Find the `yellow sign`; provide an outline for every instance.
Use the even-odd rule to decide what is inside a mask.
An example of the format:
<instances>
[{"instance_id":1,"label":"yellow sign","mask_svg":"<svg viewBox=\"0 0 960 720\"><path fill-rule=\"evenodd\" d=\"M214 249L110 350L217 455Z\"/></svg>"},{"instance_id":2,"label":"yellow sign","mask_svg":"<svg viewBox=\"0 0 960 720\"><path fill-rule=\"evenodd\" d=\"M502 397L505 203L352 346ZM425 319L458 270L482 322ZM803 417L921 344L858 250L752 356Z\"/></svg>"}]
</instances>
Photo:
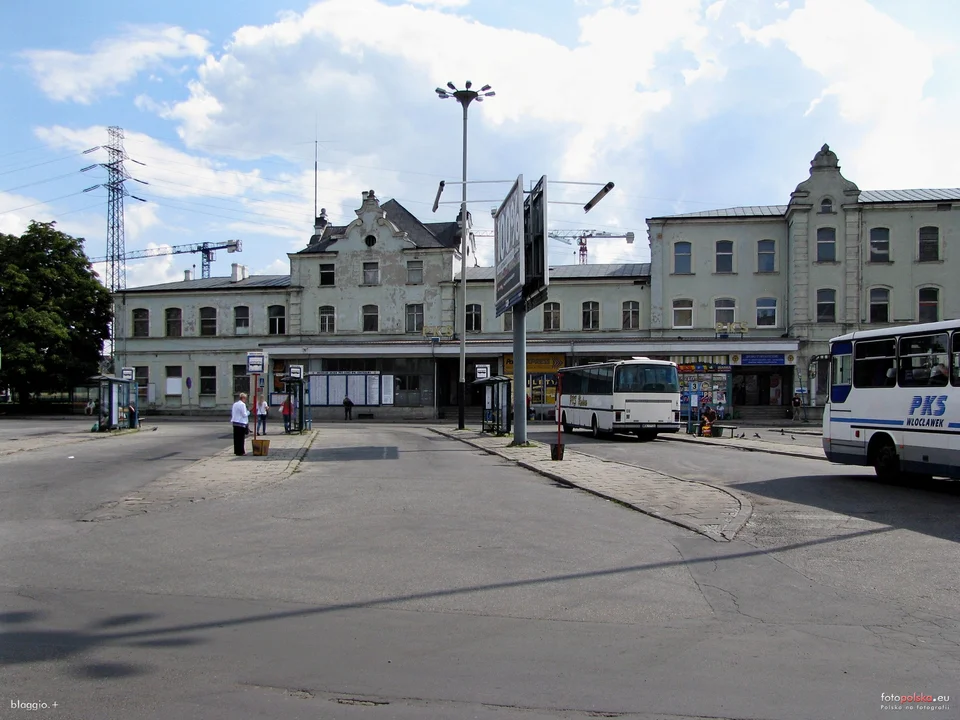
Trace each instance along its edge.
<instances>
[{"instance_id":1,"label":"yellow sign","mask_svg":"<svg viewBox=\"0 0 960 720\"><path fill-rule=\"evenodd\" d=\"M527 373L554 373L565 365L565 355L561 354L528 354L526 359ZM512 376L514 372L513 355L508 354L504 356L505 375Z\"/></svg>"}]
</instances>

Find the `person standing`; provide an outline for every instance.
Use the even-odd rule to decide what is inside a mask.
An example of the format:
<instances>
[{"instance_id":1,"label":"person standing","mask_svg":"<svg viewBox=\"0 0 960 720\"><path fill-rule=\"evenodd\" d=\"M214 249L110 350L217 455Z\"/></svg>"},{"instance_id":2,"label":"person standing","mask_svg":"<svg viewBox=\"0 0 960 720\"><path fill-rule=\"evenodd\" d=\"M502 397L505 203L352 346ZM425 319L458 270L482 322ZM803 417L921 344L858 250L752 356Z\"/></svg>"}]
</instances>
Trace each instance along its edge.
<instances>
[{"instance_id":1,"label":"person standing","mask_svg":"<svg viewBox=\"0 0 960 720\"><path fill-rule=\"evenodd\" d=\"M291 400L289 396L284 399L281 407L281 411L283 419L285 433L291 433L291 428L292 412L293 412Z\"/></svg>"},{"instance_id":2,"label":"person standing","mask_svg":"<svg viewBox=\"0 0 960 720\"><path fill-rule=\"evenodd\" d=\"M265 395L257 405L257 430L259 434L266 435L266 424L269 407Z\"/></svg>"},{"instance_id":3,"label":"person standing","mask_svg":"<svg viewBox=\"0 0 960 720\"><path fill-rule=\"evenodd\" d=\"M241 393L238 400L232 405L231 419L231 423L233 427L234 449L235 455L240 456L245 455L244 444L248 429L249 415L249 411L246 405L247 396L245 393Z\"/></svg>"},{"instance_id":4,"label":"person standing","mask_svg":"<svg viewBox=\"0 0 960 720\"><path fill-rule=\"evenodd\" d=\"M344 410L345 414L345 421L352 420L352 409L354 405L353 401L349 397L345 397L343 401Z\"/></svg>"},{"instance_id":5,"label":"person standing","mask_svg":"<svg viewBox=\"0 0 960 720\"><path fill-rule=\"evenodd\" d=\"M792 408L793 412L792 417L793 421L799 421L802 402L799 394L795 393L792 399Z\"/></svg>"}]
</instances>

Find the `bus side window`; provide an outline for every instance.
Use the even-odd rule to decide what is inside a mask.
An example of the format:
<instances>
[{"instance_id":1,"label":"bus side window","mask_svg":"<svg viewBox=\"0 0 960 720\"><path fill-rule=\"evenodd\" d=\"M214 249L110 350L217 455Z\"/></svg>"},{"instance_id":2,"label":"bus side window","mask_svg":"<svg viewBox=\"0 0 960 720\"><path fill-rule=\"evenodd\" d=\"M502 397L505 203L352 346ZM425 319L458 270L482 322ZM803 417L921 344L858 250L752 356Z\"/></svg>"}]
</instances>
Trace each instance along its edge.
<instances>
[{"instance_id":1,"label":"bus side window","mask_svg":"<svg viewBox=\"0 0 960 720\"><path fill-rule=\"evenodd\" d=\"M852 343L846 342L837 344L832 348L831 369L831 402L839 404L845 402L850 393L852 380L853 350Z\"/></svg>"}]
</instances>

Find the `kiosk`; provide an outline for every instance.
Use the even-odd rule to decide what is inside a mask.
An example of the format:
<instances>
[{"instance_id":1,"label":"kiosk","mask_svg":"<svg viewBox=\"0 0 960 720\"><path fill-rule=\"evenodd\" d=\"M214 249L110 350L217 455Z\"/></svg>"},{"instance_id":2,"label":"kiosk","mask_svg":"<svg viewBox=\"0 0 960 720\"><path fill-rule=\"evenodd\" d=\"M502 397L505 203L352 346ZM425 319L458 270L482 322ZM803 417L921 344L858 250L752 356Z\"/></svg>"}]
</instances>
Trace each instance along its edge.
<instances>
[{"instance_id":1,"label":"kiosk","mask_svg":"<svg viewBox=\"0 0 960 720\"><path fill-rule=\"evenodd\" d=\"M104 431L125 428L136 428L139 424L138 397L137 386L134 380L108 375L98 375L90 379L99 385L99 398L95 403L97 419L97 430Z\"/></svg>"},{"instance_id":2,"label":"kiosk","mask_svg":"<svg viewBox=\"0 0 960 720\"><path fill-rule=\"evenodd\" d=\"M305 401L305 384L302 376L294 376L286 375L280 379L284 386L283 396L291 402L292 408L291 423L290 432L302 433L305 428L305 419L304 415Z\"/></svg>"}]
</instances>

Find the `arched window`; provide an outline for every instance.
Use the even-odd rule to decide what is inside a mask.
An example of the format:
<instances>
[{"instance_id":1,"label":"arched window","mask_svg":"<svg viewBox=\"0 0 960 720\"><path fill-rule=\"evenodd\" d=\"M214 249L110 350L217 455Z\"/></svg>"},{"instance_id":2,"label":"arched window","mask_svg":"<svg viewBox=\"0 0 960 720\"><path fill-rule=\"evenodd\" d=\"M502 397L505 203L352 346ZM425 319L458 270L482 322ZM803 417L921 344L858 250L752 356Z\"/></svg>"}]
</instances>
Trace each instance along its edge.
<instances>
[{"instance_id":1,"label":"arched window","mask_svg":"<svg viewBox=\"0 0 960 720\"><path fill-rule=\"evenodd\" d=\"M832 199L828 198L824 198L820 204L820 213L833 213L833 203Z\"/></svg>"},{"instance_id":2,"label":"arched window","mask_svg":"<svg viewBox=\"0 0 960 720\"><path fill-rule=\"evenodd\" d=\"M149 310L140 308L132 310L132 337L149 337Z\"/></svg>"},{"instance_id":3,"label":"arched window","mask_svg":"<svg viewBox=\"0 0 960 720\"><path fill-rule=\"evenodd\" d=\"M672 304L673 316L673 328L693 328L693 299L675 299Z\"/></svg>"},{"instance_id":4,"label":"arched window","mask_svg":"<svg viewBox=\"0 0 960 720\"><path fill-rule=\"evenodd\" d=\"M890 261L890 233L889 228L882 227L880 228L872 228L870 231L870 262L886 263Z\"/></svg>"},{"instance_id":5,"label":"arched window","mask_svg":"<svg viewBox=\"0 0 960 720\"><path fill-rule=\"evenodd\" d=\"M560 304L557 302L548 302L544 304L543 313L543 331L556 331L560 329Z\"/></svg>"},{"instance_id":6,"label":"arched window","mask_svg":"<svg viewBox=\"0 0 960 720\"><path fill-rule=\"evenodd\" d=\"M200 329L200 336L215 336L217 333L217 309L214 307L203 307L199 309Z\"/></svg>"},{"instance_id":7,"label":"arched window","mask_svg":"<svg viewBox=\"0 0 960 720\"><path fill-rule=\"evenodd\" d=\"M582 303L582 330L599 330L600 322L600 307L598 302L594 301L587 301Z\"/></svg>"},{"instance_id":8,"label":"arched window","mask_svg":"<svg viewBox=\"0 0 960 720\"><path fill-rule=\"evenodd\" d=\"M919 289L918 296L918 320L922 323L939 321L939 289L934 287L927 287Z\"/></svg>"},{"instance_id":9,"label":"arched window","mask_svg":"<svg viewBox=\"0 0 960 720\"><path fill-rule=\"evenodd\" d=\"M250 309L246 306L237 306L234 308L235 330L235 335L247 335L250 331Z\"/></svg>"},{"instance_id":10,"label":"arched window","mask_svg":"<svg viewBox=\"0 0 960 720\"><path fill-rule=\"evenodd\" d=\"M817 289L817 323L836 323L836 290L832 289Z\"/></svg>"},{"instance_id":11,"label":"arched window","mask_svg":"<svg viewBox=\"0 0 960 720\"><path fill-rule=\"evenodd\" d=\"M168 337L178 337L182 336L182 312L180 308L167 308L165 311L165 335Z\"/></svg>"},{"instance_id":12,"label":"arched window","mask_svg":"<svg viewBox=\"0 0 960 720\"><path fill-rule=\"evenodd\" d=\"M286 334L285 319L285 307L280 305L268 306L268 320L269 324L268 331L270 335L282 335Z\"/></svg>"},{"instance_id":13,"label":"arched window","mask_svg":"<svg viewBox=\"0 0 960 720\"><path fill-rule=\"evenodd\" d=\"M362 326L363 332L378 332L379 328L379 311L377 305L364 305L362 308Z\"/></svg>"},{"instance_id":14,"label":"arched window","mask_svg":"<svg viewBox=\"0 0 960 720\"><path fill-rule=\"evenodd\" d=\"M333 306L321 306L319 309L319 332L322 334L331 334L335 333L335 316L336 318L335 309Z\"/></svg>"},{"instance_id":15,"label":"arched window","mask_svg":"<svg viewBox=\"0 0 960 720\"><path fill-rule=\"evenodd\" d=\"M759 240L757 247L757 269L759 273L772 273L776 272L776 244L774 240L770 239Z\"/></svg>"},{"instance_id":16,"label":"arched window","mask_svg":"<svg viewBox=\"0 0 960 720\"><path fill-rule=\"evenodd\" d=\"M836 262L836 230L832 227L825 227L817 229L817 262Z\"/></svg>"},{"instance_id":17,"label":"arched window","mask_svg":"<svg viewBox=\"0 0 960 720\"><path fill-rule=\"evenodd\" d=\"M715 311L715 323L720 324L729 324L736 321L736 301L732 298L718 298L714 301Z\"/></svg>"}]
</instances>

